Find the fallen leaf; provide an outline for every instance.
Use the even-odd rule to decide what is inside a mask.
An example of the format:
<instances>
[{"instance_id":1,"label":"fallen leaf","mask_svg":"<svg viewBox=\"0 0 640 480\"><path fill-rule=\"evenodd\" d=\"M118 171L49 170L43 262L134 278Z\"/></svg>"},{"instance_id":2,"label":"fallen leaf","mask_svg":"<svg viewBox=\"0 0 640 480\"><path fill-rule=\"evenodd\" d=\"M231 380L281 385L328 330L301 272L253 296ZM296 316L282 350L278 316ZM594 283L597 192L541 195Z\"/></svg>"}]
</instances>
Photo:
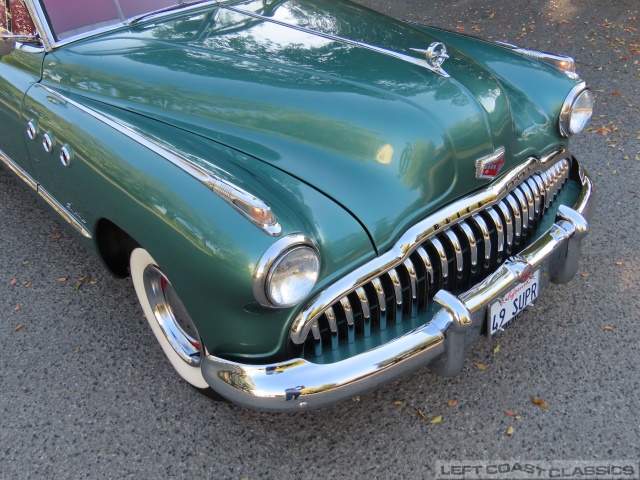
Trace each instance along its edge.
<instances>
[{"instance_id":1,"label":"fallen leaf","mask_svg":"<svg viewBox=\"0 0 640 480\"><path fill-rule=\"evenodd\" d=\"M504 413L509 416L514 417L517 415L516 412L509 410L503 410Z\"/></svg>"},{"instance_id":2,"label":"fallen leaf","mask_svg":"<svg viewBox=\"0 0 640 480\"><path fill-rule=\"evenodd\" d=\"M80 288L82 284L82 282L78 283L75 287L75 290L76 292L79 291Z\"/></svg>"},{"instance_id":3,"label":"fallen leaf","mask_svg":"<svg viewBox=\"0 0 640 480\"><path fill-rule=\"evenodd\" d=\"M98 282L94 280L91 280L88 282L92 285L96 285L97 283Z\"/></svg>"},{"instance_id":4,"label":"fallen leaf","mask_svg":"<svg viewBox=\"0 0 640 480\"><path fill-rule=\"evenodd\" d=\"M24 288L29 288L32 284L32 282L28 281L30 282L22 282L22 284L26 287Z\"/></svg>"},{"instance_id":5,"label":"fallen leaf","mask_svg":"<svg viewBox=\"0 0 640 480\"><path fill-rule=\"evenodd\" d=\"M616 265L620 266L621 265L624 263L621 261L616 261L615 264Z\"/></svg>"},{"instance_id":6,"label":"fallen leaf","mask_svg":"<svg viewBox=\"0 0 640 480\"><path fill-rule=\"evenodd\" d=\"M482 371L486 370L488 367L483 364L477 362L473 362L477 369L481 370Z\"/></svg>"},{"instance_id":7,"label":"fallen leaf","mask_svg":"<svg viewBox=\"0 0 640 480\"><path fill-rule=\"evenodd\" d=\"M19 311L21 310L21 306L19 304L14 307L14 311Z\"/></svg>"},{"instance_id":8,"label":"fallen leaf","mask_svg":"<svg viewBox=\"0 0 640 480\"><path fill-rule=\"evenodd\" d=\"M62 277L57 279L59 280L57 281L62 282L66 282L68 279L68 277Z\"/></svg>"},{"instance_id":9,"label":"fallen leaf","mask_svg":"<svg viewBox=\"0 0 640 480\"><path fill-rule=\"evenodd\" d=\"M403 404L404 403L400 401L396 401L395 400L394 405L398 406Z\"/></svg>"},{"instance_id":10,"label":"fallen leaf","mask_svg":"<svg viewBox=\"0 0 640 480\"><path fill-rule=\"evenodd\" d=\"M618 96L620 95L620 92L619 91L615 91L610 93L613 95Z\"/></svg>"},{"instance_id":11,"label":"fallen leaf","mask_svg":"<svg viewBox=\"0 0 640 480\"><path fill-rule=\"evenodd\" d=\"M607 331L613 331L613 327L609 326L604 326L604 330Z\"/></svg>"},{"instance_id":12,"label":"fallen leaf","mask_svg":"<svg viewBox=\"0 0 640 480\"><path fill-rule=\"evenodd\" d=\"M562 20L561 23L565 24L569 24L570 22L567 20Z\"/></svg>"},{"instance_id":13,"label":"fallen leaf","mask_svg":"<svg viewBox=\"0 0 640 480\"><path fill-rule=\"evenodd\" d=\"M14 333L20 330L26 326L26 324L21 324L17 325L14 329Z\"/></svg>"},{"instance_id":14,"label":"fallen leaf","mask_svg":"<svg viewBox=\"0 0 640 480\"><path fill-rule=\"evenodd\" d=\"M534 397L531 398L531 399L534 404L542 408L548 408L548 404L545 403L545 402L538 398Z\"/></svg>"},{"instance_id":15,"label":"fallen leaf","mask_svg":"<svg viewBox=\"0 0 640 480\"><path fill-rule=\"evenodd\" d=\"M428 420L428 417L419 409L418 408L417 412L420 417L424 420Z\"/></svg>"},{"instance_id":16,"label":"fallen leaf","mask_svg":"<svg viewBox=\"0 0 640 480\"><path fill-rule=\"evenodd\" d=\"M585 277L590 277L590 274L588 273L582 273L581 276L587 278Z\"/></svg>"},{"instance_id":17,"label":"fallen leaf","mask_svg":"<svg viewBox=\"0 0 640 480\"><path fill-rule=\"evenodd\" d=\"M58 235L53 235L52 238L55 239L59 239L63 236L60 234L56 234Z\"/></svg>"},{"instance_id":18,"label":"fallen leaf","mask_svg":"<svg viewBox=\"0 0 640 480\"><path fill-rule=\"evenodd\" d=\"M520 415L516 415L515 418L516 420L520 420L522 417Z\"/></svg>"},{"instance_id":19,"label":"fallen leaf","mask_svg":"<svg viewBox=\"0 0 640 480\"><path fill-rule=\"evenodd\" d=\"M79 347L77 346L74 351L74 353L78 353L79 351Z\"/></svg>"},{"instance_id":20,"label":"fallen leaf","mask_svg":"<svg viewBox=\"0 0 640 480\"><path fill-rule=\"evenodd\" d=\"M448 406L450 407L454 407L458 404L458 400L456 399L452 399L448 402Z\"/></svg>"},{"instance_id":21,"label":"fallen leaf","mask_svg":"<svg viewBox=\"0 0 640 480\"><path fill-rule=\"evenodd\" d=\"M494 18L495 14L495 12L494 12L490 14L489 17L490 18Z\"/></svg>"},{"instance_id":22,"label":"fallen leaf","mask_svg":"<svg viewBox=\"0 0 640 480\"><path fill-rule=\"evenodd\" d=\"M514 430L513 426L510 425L507 429L506 432L507 435L511 435L513 434L515 430Z\"/></svg>"},{"instance_id":23,"label":"fallen leaf","mask_svg":"<svg viewBox=\"0 0 640 480\"><path fill-rule=\"evenodd\" d=\"M441 422L443 418L443 416L442 415L438 415L431 419L430 422L432 424L436 424Z\"/></svg>"},{"instance_id":24,"label":"fallen leaf","mask_svg":"<svg viewBox=\"0 0 640 480\"><path fill-rule=\"evenodd\" d=\"M10 285L16 285L18 282L17 278L13 278L10 283Z\"/></svg>"},{"instance_id":25,"label":"fallen leaf","mask_svg":"<svg viewBox=\"0 0 640 480\"><path fill-rule=\"evenodd\" d=\"M352 400L352 401L356 402L360 402L361 400L360 396L355 396L357 397L353 397Z\"/></svg>"},{"instance_id":26,"label":"fallen leaf","mask_svg":"<svg viewBox=\"0 0 640 480\"><path fill-rule=\"evenodd\" d=\"M26 260L22 262L22 265L26 265L29 264L29 260Z\"/></svg>"},{"instance_id":27,"label":"fallen leaf","mask_svg":"<svg viewBox=\"0 0 640 480\"><path fill-rule=\"evenodd\" d=\"M500 345L496 345L494 349L493 348L493 353L496 354L500 351Z\"/></svg>"},{"instance_id":28,"label":"fallen leaf","mask_svg":"<svg viewBox=\"0 0 640 480\"><path fill-rule=\"evenodd\" d=\"M244 417L245 421L246 421L250 420L251 416L250 412L248 411L249 410L245 411Z\"/></svg>"}]
</instances>

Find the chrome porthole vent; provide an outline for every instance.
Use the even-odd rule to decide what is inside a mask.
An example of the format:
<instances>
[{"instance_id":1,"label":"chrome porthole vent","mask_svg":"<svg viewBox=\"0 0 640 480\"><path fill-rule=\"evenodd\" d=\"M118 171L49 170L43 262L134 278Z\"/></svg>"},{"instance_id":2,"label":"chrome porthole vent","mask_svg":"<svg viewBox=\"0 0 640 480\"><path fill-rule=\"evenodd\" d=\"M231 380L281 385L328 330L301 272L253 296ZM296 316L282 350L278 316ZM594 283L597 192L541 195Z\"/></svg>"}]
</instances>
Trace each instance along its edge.
<instances>
[{"instance_id":1,"label":"chrome porthole vent","mask_svg":"<svg viewBox=\"0 0 640 480\"><path fill-rule=\"evenodd\" d=\"M53 138L52 133L48 132L44 134L42 144L44 149L46 153L51 153L53 149Z\"/></svg>"},{"instance_id":2,"label":"chrome porthole vent","mask_svg":"<svg viewBox=\"0 0 640 480\"><path fill-rule=\"evenodd\" d=\"M37 136L37 126L35 122L30 120L27 124L27 132L26 130L27 135L30 140L36 140Z\"/></svg>"},{"instance_id":3,"label":"chrome porthole vent","mask_svg":"<svg viewBox=\"0 0 640 480\"><path fill-rule=\"evenodd\" d=\"M164 335L173 349L184 362L192 366L198 366L201 361L201 346L197 330L186 310L166 276L156 267L156 266L148 265L144 272L144 287L153 313Z\"/></svg>"},{"instance_id":4,"label":"chrome porthole vent","mask_svg":"<svg viewBox=\"0 0 640 480\"><path fill-rule=\"evenodd\" d=\"M72 154L70 148L66 145L64 145L61 149L59 158L62 165L66 167L70 167L72 156Z\"/></svg>"}]
</instances>

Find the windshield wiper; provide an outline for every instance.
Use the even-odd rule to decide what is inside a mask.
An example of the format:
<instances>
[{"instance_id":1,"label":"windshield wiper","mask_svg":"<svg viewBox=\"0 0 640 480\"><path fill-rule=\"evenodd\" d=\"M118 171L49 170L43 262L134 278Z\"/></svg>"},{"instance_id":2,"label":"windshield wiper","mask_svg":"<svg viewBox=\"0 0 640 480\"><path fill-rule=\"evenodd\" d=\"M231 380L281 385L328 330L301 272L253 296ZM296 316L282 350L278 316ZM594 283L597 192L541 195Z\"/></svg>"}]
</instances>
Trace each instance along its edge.
<instances>
[{"instance_id":1,"label":"windshield wiper","mask_svg":"<svg viewBox=\"0 0 640 480\"><path fill-rule=\"evenodd\" d=\"M174 5L143 14L132 18L125 22L126 25L132 25L137 23L146 18L175 10L177 10L200 3L204 3L212 0L188 0L186 1L181 1ZM211 3L217 3L216 1Z\"/></svg>"}]
</instances>

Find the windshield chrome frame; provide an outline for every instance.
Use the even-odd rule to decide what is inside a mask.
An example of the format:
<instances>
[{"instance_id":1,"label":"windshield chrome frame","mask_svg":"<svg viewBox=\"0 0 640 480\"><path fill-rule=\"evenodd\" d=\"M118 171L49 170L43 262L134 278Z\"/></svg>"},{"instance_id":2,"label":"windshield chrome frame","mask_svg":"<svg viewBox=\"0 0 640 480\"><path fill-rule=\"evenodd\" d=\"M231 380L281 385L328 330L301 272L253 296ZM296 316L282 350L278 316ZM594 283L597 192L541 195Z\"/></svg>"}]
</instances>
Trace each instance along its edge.
<instances>
[{"instance_id":1,"label":"windshield chrome frame","mask_svg":"<svg viewBox=\"0 0 640 480\"><path fill-rule=\"evenodd\" d=\"M99 28L66 38L57 40L55 35L48 21L43 7L40 0L23 0L31 16L32 20L41 39L46 52L50 52L55 49L68 44L105 33L116 30L128 27L130 21L138 16L132 17L109 26ZM211 5L218 4L220 0L208 0L199 2L192 4L185 4L185 7L179 10L180 13L187 12L205 7ZM175 14L177 10L170 10L150 14L141 21L141 24L167 16Z\"/></svg>"}]
</instances>

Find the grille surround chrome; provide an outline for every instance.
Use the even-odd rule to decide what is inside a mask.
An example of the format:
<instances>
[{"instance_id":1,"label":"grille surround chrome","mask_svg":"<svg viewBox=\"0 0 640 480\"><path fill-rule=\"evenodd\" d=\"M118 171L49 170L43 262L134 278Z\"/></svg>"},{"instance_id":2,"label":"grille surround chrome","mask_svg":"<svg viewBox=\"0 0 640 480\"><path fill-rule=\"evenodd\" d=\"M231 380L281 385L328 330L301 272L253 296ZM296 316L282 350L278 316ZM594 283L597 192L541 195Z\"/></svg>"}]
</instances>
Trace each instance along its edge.
<instances>
[{"instance_id":1,"label":"grille surround chrome","mask_svg":"<svg viewBox=\"0 0 640 480\"><path fill-rule=\"evenodd\" d=\"M436 292L441 289L455 290L458 282L470 282L456 269L450 271L446 248L436 236L442 233L453 248L453 255L460 259L462 254L454 244L466 241L470 233L475 239L482 238L482 252L477 245L468 244L471 267L475 256L477 270L481 271L500 264L511 253L511 249L520 246L537 226L537 222L568 178L572 158L566 148L558 147L540 158L530 157L519 166L504 174L485 188L447 206L410 228L391 249L329 286L299 312L291 326L290 338L294 345L303 345L312 329L318 328L318 321L329 308L335 319L335 307L340 305L358 290L368 288L378 296L380 327L395 319L404 311L413 316L418 304L424 309L429 300L429 294L422 300L413 300L413 281L409 274L410 292L403 294L392 281L396 305L393 309L382 301L380 278L384 275L397 278L399 267L407 271L407 262L414 267L410 256L423 259L422 271L427 275L425 282L430 292ZM492 249L491 231L499 233L497 248ZM354 338L350 327L348 341L353 344ZM332 339L332 350L337 349L337 340ZM369 332L372 315L369 311ZM316 345L316 354L323 348ZM431 254L424 250L429 246Z\"/></svg>"}]
</instances>

